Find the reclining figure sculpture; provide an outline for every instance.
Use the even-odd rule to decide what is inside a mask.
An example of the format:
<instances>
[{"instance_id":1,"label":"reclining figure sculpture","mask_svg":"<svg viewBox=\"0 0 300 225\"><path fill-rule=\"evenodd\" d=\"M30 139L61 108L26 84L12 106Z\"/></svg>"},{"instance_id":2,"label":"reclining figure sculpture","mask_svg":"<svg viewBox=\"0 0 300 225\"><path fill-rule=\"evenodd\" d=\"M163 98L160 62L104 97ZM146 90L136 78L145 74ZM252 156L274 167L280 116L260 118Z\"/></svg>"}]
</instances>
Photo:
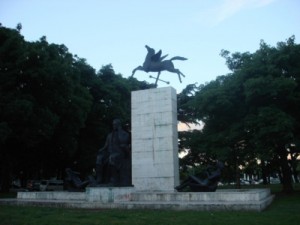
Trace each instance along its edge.
<instances>
[{"instance_id":1,"label":"reclining figure sculpture","mask_svg":"<svg viewBox=\"0 0 300 225\"><path fill-rule=\"evenodd\" d=\"M66 188L68 191L82 191L90 184L94 183L90 177L89 176L89 180L82 181L79 176L81 174L78 172L74 171L69 168L68 168L65 170L66 174L65 182Z\"/></svg>"},{"instance_id":2,"label":"reclining figure sculpture","mask_svg":"<svg viewBox=\"0 0 300 225\"><path fill-rule=\"evenodd\" d=\"M189 177L178 186L174 188L178 191L182 191L187 187L189 187L191 191L196 192L212 192L216 191L218 184L219 181L221 177L221 173L225 165L221 162L219 160L216 164L216 168L213 172L208 169L206 171L206 176L205 178L201 178L194 175L189 175Z\"/></svg>"}]
</instances>

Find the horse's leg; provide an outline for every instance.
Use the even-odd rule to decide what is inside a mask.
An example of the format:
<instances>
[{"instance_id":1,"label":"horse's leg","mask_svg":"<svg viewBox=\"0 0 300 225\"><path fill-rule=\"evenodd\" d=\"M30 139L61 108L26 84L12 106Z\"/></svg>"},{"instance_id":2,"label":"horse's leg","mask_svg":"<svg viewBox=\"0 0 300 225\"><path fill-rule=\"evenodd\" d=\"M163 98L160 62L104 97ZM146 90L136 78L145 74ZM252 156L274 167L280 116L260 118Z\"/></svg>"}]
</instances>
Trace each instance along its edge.
<instances>
[{"instance_id":1,"label":"horse's leg","mask_svg":"<svg viewBox=\"0 0 300 225\"><path fill-rule=\"evenodd\" d=\"M135 68L132 72L131 78L132 77L133 77L136 71L138 70L145 71L143 67L141 66L139 66Z\"/></svg>"},{"instance_id":2,"label":"horse's leg","mask_svg":"<svg viewBox=\"0 0 300 225\"><path fill-rule=\"evenodd\" d=\"M179 69L171 68L172 69L168 69L168 71L173 73L177 73L180 83L182 83L181 76L185 77L185 76Z\"/></svg>"},{"instance_id":3,"label":"horse's leg","mask_svg":"<svg viewBox=\"0 0 300 225\"><path fill-rule=\"evenodd\" d=\"M178 75L178 76L180 83L182 83L181 76L181 74L179 70L177 69L175 69L175 70Z\"/></svg>"},{"instance_id":4,"label":"horse's leg","mask_svg":"<svg viewBox=\"0 0 300 225\"><path fill-rule=\"evenodd\" d=\"M164 66L165 70L166 70L173 73L177 73L178 75L178 76L180 83L182 83L181 78L181 76L185 77L186 76L182 73L181 72L179 69L175 69L173 62L169 60L164 60L166 61L162 61L164 62Z\"/></svg>"},{"instance_id":5,"label":"horse's leg","mask_svg":"<svg viewBox=\"0 0 300 225\"><path fill-rule=\"evenodd\" d=\"M181 84L181 76L185 77L185 75L178 69L174 69L178 72L175 72L179 75L178 76Z\"/></svg>"},{"instance_id":6,"label":"horse's leg","mask_svg":"<svg viewBox=\"0 0 300 225\"><path fill-rule=\"evenodd\" d=\"M157 82L158 82L161 71L159 71L155 82L155 86L157 86Z\"/></svg>"}]
</instances>

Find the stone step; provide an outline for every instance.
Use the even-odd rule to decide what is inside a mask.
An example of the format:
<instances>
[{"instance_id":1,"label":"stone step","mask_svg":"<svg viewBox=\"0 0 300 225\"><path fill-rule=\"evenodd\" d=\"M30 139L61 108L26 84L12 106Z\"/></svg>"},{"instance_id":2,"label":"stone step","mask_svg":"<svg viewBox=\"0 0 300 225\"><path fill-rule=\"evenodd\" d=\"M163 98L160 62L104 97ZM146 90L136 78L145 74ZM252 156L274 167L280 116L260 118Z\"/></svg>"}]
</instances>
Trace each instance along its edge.
<instances>
[{"instance_id":1,"label":"stone step","mask_svg":"<svg viewBox=\"0 0 300 225\"><path fill-rule=\"evenodd\" d=\"M154 202L144 201L129 201L131 202L123 201L111 203L92 202L73 200L45 200L37 199L39 200L21 199L1 199L0 204L13 205L20 205L24 206L28 205L33 206L61 207L66 208L73 208L96 209L152 209L175 210L187 210L210 211L219 211L230 210L239 211L243 210L252 211L261 211L265 209L273 200L274 196L270 196L260 201L253 201L243 202L239 201L225 202L217 202L219 201L211 202L197 202L181 201L183 202L175 201L158 201Z\"/></svg>"},{"instance_id":2,"label":"stone step","mask_svg":"<svg viewBox=\"0 0 300 225\"><path fill-rule=\"evenodd\" d=\"M136 209L157 209L180 210L188 210L211 211L229 210L240 211L261 211L265 209L269 205L270 205L273 200L274 196L271 195L266 198L259 201L250 201L246 202L238 201L225 202L213 201L198 202L184 201L158 201L154 202L144 201L119 202L118 201L119 208Z\"/></svg>"},{"instance_id":3,"label":"stone step","mask_svg":"<svg viewBox=\"0 0 300 225\"><path fill-rule=\"evenodd\" d=\"M140 202L138 201L145 202L155 202L159 201L168 202L227 202L242 202L255 201L259 201L271 195L269 189L250 189L234 190L230 190L222 190L215 192L135 192L131 194L131 201Z\"/></svg>"},{"instance_id":4,"label":"stone step","mask_svg":"<svg viewBox=\"0 0 300 225\"><path fill-rule=\"evenodd\" d=\"M27 200L25 199L40 200L65 200L72 201L72 200L76 201L85 200L86 198L86 193L84 192L76 192L58 191L51 191L47 192L18 192L17 197L18 199L22 199Z\"/></svg>"},{"instance_id":5,"label":"stone step","mask_svg":"<svg viewBox=\"0 0 300 225\"><path fill-rule=\"evenodd\" d=\"M234 189L220 190L216 192L138 192L132 187L128 187L126 188L87 188L86 192L19 192L17 198L17 199L10 200L0 199L0 204L34 205L41 206L47 206L73 208L87 208L91 209L102 208L110 209L114 208L125 209L156 209L193 210L250 210L261 211L271 204L274 197L271 193L269 189L244 189L238 190Z\"/></svg>"}]
</instances>

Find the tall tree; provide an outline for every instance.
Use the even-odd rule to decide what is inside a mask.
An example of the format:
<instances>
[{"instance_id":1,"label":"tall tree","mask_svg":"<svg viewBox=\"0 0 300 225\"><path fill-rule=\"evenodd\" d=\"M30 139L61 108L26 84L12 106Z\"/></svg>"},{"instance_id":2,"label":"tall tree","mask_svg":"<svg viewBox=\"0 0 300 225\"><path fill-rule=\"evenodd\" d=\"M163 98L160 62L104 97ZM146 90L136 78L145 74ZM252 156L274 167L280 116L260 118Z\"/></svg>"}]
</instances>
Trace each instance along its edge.
<instances>
[{"instance_id":1,"label":"tall tree","mask_svg":"<svg viewBox=\"0 0 300 225\"><path fill-rule=\"evenodd\" d=\"M277 47L271 47L262 41L259 50L253 53L232 53L224 50L220 53L226 60L228 67L233 73L219 77L214 81L199 87L194 96L185 103L194 108L196 113L194 119L203 121L205 125L202 131L196 131L191 146L183 146L191 148L188 157L193 156L193 163L212 157L223 159L236 171L237 184L239 181L238 177L239 168L254 160L261 160L263 165L267 163L277 163L280 168L279 172L282 179L283 191L287 192L292 191L290 166L287 161L293 145L293 152L299 152L299 121L300 97L299 86L300 64L300 45L296 44L293 36L285 42L278 43Z\"/></svg>"},{"instance_id":2,"label":"tall tree","mask_svg":"<svg viewBox=\"0 0 300 225\"><path fill-rule=\"evenodd\" d=\"M0 27L0 152L1 190L7 190L11 179L16 176L22 171L22 177L33 178L56 176L62 177L65 168L77 165L82 172L89 172L94 165L97 151L104 142L107 132L109 132L112 120L117 117L122 119L128 131L130 131L130 92L134 90L147 89L155 86L144 82L137 81L134 77L126 79L115 73L111 65L104 66L96 73L94 69L86 63L85 59L72 55L65 45L49 44L44 36L37 42L26 42L21 34L21 25L17 25L16 30Z\"/></svg>"},{"instance_id":3,"label":"tall tree","mask_svg":"<svg viewBox=\"0 0 300 225\"><path fill-rule=\"evenodd\" d=\"M64 45L48 44L45 37L36 42L26 42L19 32L9 29L0 27L0 66L1 70L0 78L1 82L0 93L0 98L1 110L0 114L1 122L1 129L4 134L1 145L1 153L3 153L3 163L1 163L2 179L9 180L11 175L17 173L17 171L23 171L25 175L34 174L39 177L41 169L45 172L47 168L51 167L55 170L59 170L65 159L76 151L76 139L80 129L83 125L91 104L91 97L89 93L80 83L80 75L77 70L73 65L73 58ZM7 189L7 181L5 185Z\"/></svg>"}]
</instances>

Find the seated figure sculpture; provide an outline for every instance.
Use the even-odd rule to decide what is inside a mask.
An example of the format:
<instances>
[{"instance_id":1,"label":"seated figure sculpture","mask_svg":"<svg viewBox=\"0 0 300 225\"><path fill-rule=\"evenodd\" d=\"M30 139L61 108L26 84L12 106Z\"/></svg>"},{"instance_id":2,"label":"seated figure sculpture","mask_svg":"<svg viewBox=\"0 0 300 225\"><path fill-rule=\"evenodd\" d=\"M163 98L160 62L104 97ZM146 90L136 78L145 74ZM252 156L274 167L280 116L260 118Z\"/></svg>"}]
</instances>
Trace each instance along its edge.
<instances>
[{"instance_id":1,"label":"seated figure sculpture","mask_svg":"<svg viewBox=\"0 0 300 225\"><path fill-rule=\"evenodd\" d=\"M129 165L130 161L130 146L129 144L130 138L128 133L121 128L121 122L118 118L113 121L113 131L107 136L105 144L98 152L96 163L96 181L97 185L112 186L130 186L131 180L131 173L129 172L131 169Z\"/></svg>"},{"instance_id":2,"label":"seated figure sculpture","mask_svg":"<svg viewBox=\"0 0 300 225\"><path fill-rule=\"evenodd\" d=\"M216 191L218 184L219 181L221 177L221 173L224 167L223 163L219 161L217 161L216 165L216 169L212 171L209 170L211 169L207 169L206 174L207 175L203 178L198 177L194 175L189 175L189 177L178 186L174 188L178 191L182 191L187 187L189 187L191 191L196 192L212 192Z\"/></svg>"}]
</instances>

